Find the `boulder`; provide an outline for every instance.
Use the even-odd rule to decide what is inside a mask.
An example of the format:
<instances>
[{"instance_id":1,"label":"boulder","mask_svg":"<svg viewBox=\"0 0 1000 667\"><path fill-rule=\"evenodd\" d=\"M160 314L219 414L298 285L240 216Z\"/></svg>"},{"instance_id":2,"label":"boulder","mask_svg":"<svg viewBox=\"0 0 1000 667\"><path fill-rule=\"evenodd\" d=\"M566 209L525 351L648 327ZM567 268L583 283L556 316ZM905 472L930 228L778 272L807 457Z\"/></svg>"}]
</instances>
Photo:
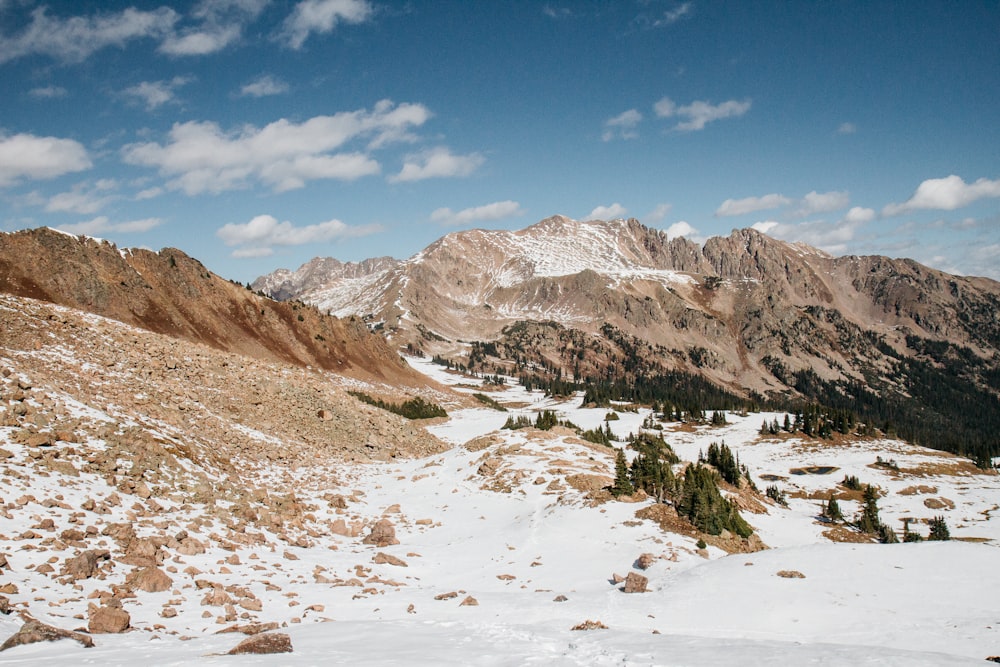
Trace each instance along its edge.
<instances>
[{"instance_id":1,"label":"boulder","mask_svg":"<svg viewBox=\"0 0 1000 667\"><path fill-rule=\"evenodd\" d=\"M19 631L7 639L0 647L0 652L16 646L25 645L45 641L55 641L61 639L72 639L77 641L87 648L95 646L93 640L89 637L80 633L65 630L31 619L26 621Z\"/></svg>"},{"instance_id":2,"label":"boulder","mask_svg":"<svg viewBox=\"0 0 1000 667\"><path fill-rule=\"evenodd\" d=\"M647 592L648 578L635 572L630 572L625 579L625 585L623 589L624 593L642 593Z\"/></svg>"},{"instance_id":3,"label":"boulder","mask_svg":"<svg viewBox=\"0 0 1000 667\"><path fill-rule=\"evenodd\" d=\"M363 540L363 544L370 544L379 547L385 547L400 544L396 538L394 525L388 519L380 519L373 527L370 534Z\"/></svg>"},{"instance_id":4,"label":"boulder","mask_svg":"<svg viewBox=\"0 0 1000 667\"><path fill-rule=\"evenodd\" d=\"M91 634L115 634L124 632L130 628L131 618L127 611L121 608L119 602L119 606L115 606L111 604L99 608L91 615L88 625L88 629Z\"/></svg>"},{"instance_id":5,"label":"boulder","mask_svg":"<svg viewBox=\"0 0 1000 667\"><path fill-rule=\"evenodd\" d=\"M228 652L228 655L263 654L292 653L293 649L290 636L284 633L264 633L249 637L238 644L238 645Z\"/></svg>"},{"instance_id":6,"label":"boulder","mask_svg":"<svg viewBox=\"0 0 1000 667\"><path fill-rule=\"evenodd\" d=\"M125 583L126 587L132 590L140 590L146 592L152 593L165 591L170 589L173 584L172 580L168 575L158 568L154 567L146 567L133 570L126 578Z\"/></svg>"},{"instance_id":7,"label":"boulder","mask_svg":"<svg viewBox=\"0 0 1000 667\"><path fill-rule=\"evenodd\" d=\"M94 576L98 571L101 562L110 559L110 554L108 550L88 550L81 553L77 556L66 560L62 572L63 575L69 576L75 580L88 579Z\"/></svg>"},{"instance_id":8,"label":"boulder","mask_svg":"<svg viewBox=\"0 0 1000 667\"><path fill-rule=\"evenodd\" d=\"M651 565L655 562L656 558L653 554L649 553L642 553L638 558L635 564L639 569L644 570L648 569Z\"/></svg>"}]
</instances>

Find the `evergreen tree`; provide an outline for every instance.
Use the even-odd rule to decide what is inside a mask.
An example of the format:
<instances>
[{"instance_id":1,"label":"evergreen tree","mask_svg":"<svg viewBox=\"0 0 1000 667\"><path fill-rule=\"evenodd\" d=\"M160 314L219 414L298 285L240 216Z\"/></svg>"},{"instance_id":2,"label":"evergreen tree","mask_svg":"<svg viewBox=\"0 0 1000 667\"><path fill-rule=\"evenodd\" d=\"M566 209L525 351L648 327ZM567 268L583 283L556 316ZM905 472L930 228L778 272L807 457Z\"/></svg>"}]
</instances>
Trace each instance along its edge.
<instances>
[{"instance_id":1,"label":"evergreen tree","mask_svg":"<svg viewBox=\"0 0 1000 667\"><path fill-rule=\"evenodd\" d=\"M615 463L616 471L615 479L610 492L616 497L634 494L634 489L629 477L628 463L623 449L616 450L616 459Z\"/></svg>"},{"instance_id":2,"label":"evergreen tree","mask_svg":"<svg viewBox=\"0 0 1000 667\"><path fill-rule=\"evenodd\" d=\"M706 462L716 468L723 479L728 483L738 487L741 475L737 461L731 449L723 442L720 444L712 442L709 447Z\"/></svg>"},{"instance_id":3,"label":"evergreen tree","mask_svg":"<svg viewBox=\"0 0 1000 667\"><path fill-rule=\"evenodd\" d=\"M716 473L711 469L698 464L688 466L685 472L679 499L676 505L678 514L688 519L698 529L713 535L718 535L724 530L728 530L742 537L747 537L752 533L752 529L740 515L731 502L723 498L718 488Z\"/></svg>"},{"instance_id":4,"label":"evergreen tree","mask_svg":"<svg viewBox=\"0 0 1000 667\"><path fill-rule=\"evenodd\" d=\"M923 541L923 537L918 533L910 531L909 526L910 518L904 518L904 529L903 542L908 543L915 542L919 542Z\"/></svg>"},{"instance_id":5,"label":"evergreen tree","mask_svg":"<svg viewBox=\"0 0 1000 667\"><path fill-rule=\"evenodd\" d=\"M930 531L928 538L931 541L945 541L950 540L950 532L943 516L937 516L929 521Z\"/></svg>"},{"instance_id":6,"label":"evergreen tree","mask_svg":"<svg viewBox=\"0 0 1000 667\"><path fill-rule=\"evenodd\" d=\"M869 534L877 534L881 526L877 504L877 493L874 487L870 485L866 485L864 489L862 512L857 521L856 525L861 532Z\"/></svg>"},{"instance_id":7,"label":"evergreen tree","mask_svg":"<svg viewBox=\"0 0 1000 667\"><path fill-rule=\"evenodd\" d=\"M838 502L832 492L823 511L823 516L832 521L839 521L843 519L843 515Z\"/></svg>"}]
</instances>

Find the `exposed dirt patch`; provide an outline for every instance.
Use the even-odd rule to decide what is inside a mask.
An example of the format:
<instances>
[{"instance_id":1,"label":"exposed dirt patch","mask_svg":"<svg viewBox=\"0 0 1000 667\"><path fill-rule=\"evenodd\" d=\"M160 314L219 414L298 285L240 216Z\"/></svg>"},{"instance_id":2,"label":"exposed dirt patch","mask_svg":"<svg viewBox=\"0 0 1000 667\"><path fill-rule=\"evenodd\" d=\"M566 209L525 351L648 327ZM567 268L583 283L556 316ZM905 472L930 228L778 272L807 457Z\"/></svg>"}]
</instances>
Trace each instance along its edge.
<instances>
[{"instance_id":1,"label":"exposed dirt patch","mask_svg":"<svg viewBox=\"0 0 1000 667\"><path fill-rule=\"evenodd\" d=\"M839 525L823 532L822 535L833 542L844 543L870 543L874 542L872 536L861 533Z\"/></svg>"}]
</instances>

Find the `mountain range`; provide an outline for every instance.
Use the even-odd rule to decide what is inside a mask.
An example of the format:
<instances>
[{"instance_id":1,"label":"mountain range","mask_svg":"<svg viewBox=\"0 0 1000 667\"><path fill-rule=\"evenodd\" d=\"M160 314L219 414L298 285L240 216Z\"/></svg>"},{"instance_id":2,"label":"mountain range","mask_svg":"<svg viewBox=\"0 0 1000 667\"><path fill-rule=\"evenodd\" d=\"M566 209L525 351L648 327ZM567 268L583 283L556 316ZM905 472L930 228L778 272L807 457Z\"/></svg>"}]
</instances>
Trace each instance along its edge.
<instances>
[{"instance_id":1,"label":"mountain range","mask_svg":"<svg viewBox=\"0 0 1000 667\"><path fill-rule=\"evenodd\" d=\"M257 279L251 287L277 299L298 299L338 316L357 316L412 352L464 357L463 365L479 362L479 369L520 373L540 367L580 381L617 375L626 360L643 376L674 372L696 375L731 394L756 401L814 401L852 410L926 444L969 454L984 450L1000 453L994 427L1000 425L1000 283L986 278L950 275L910 260L873 256L835 257L807 245L776 240L753 229L734 230L728 237L709 238L703 245L644 226L636 220L579 221L556 215L519 231L470 230L448 234L407 260L376 258L353 264L318 257L294 271L279 270ZM489 359L470 357L467 343L488 343Z\"/></svg>"}]
</instances>

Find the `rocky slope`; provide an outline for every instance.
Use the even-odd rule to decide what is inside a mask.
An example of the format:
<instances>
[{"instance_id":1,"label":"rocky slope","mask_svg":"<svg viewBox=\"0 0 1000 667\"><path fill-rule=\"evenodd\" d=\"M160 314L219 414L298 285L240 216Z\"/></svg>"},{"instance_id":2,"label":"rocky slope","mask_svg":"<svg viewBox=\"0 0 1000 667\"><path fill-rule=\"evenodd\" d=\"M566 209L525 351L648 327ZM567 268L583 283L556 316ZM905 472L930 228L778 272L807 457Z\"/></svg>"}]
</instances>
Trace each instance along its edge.
<instances>
[{"instance_id":1,"label":"rocky slope","mask_svg":"<svg viewBox=\"0 0 1000 667\"><path fill-rule=\"evenodd\" d=\"M156 252L139 249L121 250L107 242L42 228L0 235L0 292L29 297L84 310L152 331L226 351L269 361L278 361L403 385L420 386L426 381L413 373L379 336L372 336L361 322L334 319L302 304L275 302L210 273L201 263L178 250L169 248Z\"/></svg>"}]
</instances>

